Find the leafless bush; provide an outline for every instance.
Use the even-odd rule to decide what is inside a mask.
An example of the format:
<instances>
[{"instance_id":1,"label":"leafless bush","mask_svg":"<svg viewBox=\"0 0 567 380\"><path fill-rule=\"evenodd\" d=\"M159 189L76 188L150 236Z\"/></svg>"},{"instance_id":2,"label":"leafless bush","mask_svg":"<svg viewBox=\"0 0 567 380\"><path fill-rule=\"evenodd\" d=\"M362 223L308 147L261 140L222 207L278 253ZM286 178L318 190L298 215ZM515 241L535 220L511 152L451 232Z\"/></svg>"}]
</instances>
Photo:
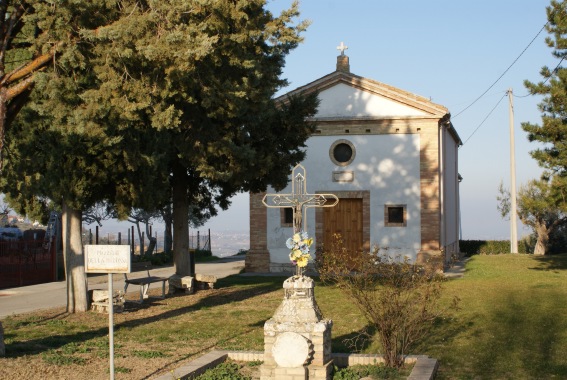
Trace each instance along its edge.
<instances>
[{"instance_id":1,"label":"leafless bush","mask_svg":"<svg viewBox=\"0 0 567 380\"><path fill-rule=\"evenodd\" d=\"M436 319L446 314L448 309L439 303L445 278L429 268L411 263L408 258L392 257L386 254L380 254L378 249L368 252L348 252L340 235L335 235L332 247L325 247L317 256L317 267L322 281L335 285L349 295L353 302L357 305L369 322L376 330L381 344L386 365L390 367L399 367L403 365L405 357L418 341L423 338ZM458 300L455 296L451 307L456 307Z\"/></svg>"}]
</instances>

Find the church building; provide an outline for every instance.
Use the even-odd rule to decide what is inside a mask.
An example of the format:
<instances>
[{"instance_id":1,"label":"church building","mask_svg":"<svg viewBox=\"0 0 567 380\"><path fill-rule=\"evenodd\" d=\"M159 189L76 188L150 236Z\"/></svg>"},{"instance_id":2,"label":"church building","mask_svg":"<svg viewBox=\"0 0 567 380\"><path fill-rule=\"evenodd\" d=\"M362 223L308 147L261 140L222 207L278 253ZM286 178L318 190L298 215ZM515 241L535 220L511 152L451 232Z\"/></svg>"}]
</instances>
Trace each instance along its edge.
<instances>
[{"instance_id":1,"label":"church building","mask_svg":"<svg viewBox=\"0 0 567 380\"><path fill-rule=\"evenodd\" d=\"M460 222L458 156L458 147L463 144L452 124L448 109L425 98L374 80L358 76L350 72L349 57L344 54L345 45L341 44L335 71L278 98L278 102L285 102L290 95L318 92L320 104L313 121L316 125L316 132L307 140L306 159L300 164L305 168L306 192L314 194L333 194L340 200L336 206L322 208L316 207L308 209L305 223L308 234L315 240L311 250L314 257L317 247L331 245L333 234L340 233L347 248L353 251L369 250L375 247L392 256L407 256L414 262L431 264L442 271L459 255ZM250 249L246 258L246 272L292 272L286 240L293 235L293 214L291 208L268 208L262 203L265 193L250 194ZM291 183L281 193L291 193ZM276 193L270 187L266 193Z\"/></svg>"}]
</instances>

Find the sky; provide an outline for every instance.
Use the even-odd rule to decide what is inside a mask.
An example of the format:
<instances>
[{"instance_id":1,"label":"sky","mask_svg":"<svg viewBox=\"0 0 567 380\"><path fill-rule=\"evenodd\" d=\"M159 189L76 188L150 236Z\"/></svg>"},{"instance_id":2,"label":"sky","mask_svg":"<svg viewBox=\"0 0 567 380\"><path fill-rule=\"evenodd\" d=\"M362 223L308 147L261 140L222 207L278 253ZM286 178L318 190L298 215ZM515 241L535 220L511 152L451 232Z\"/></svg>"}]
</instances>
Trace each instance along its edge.
<instances>
[{"instance_id":1,"label":"sky","mask_svg":"<svg viewBox=\"0 0 567 380\"><path fill-rule=\"evenodd\" d=\"M300 4L301 19L308 19L312 23L304 34L305 41L288 55L283 73L291 85L275 94L280 95L313 81L336 70L337 45L342 42L349 47L344 53L350 57L350 70L354 74L381 82L427 98L448 108L452 115L452 122L464 144L459 150L459 171L463 179L460 186L462 239L508 239L510 235L510 221L503 220L498 212L496 199L500 182L510 188L510 124L508 89L513 91L515 148L517 187L539 177L542 171L528 153L538 146L529 142L521 127L522 122L540 123L541 117L538 107L542 97L529 96L523 84L525 79L535 82L542 80L539 72L544 65L553 68L559 63L545 43L547 32L541 30L547 20L545 10L550 1L538 0L481 0L471 1L449 0L409 0L403 1L381 0L302 0ZM208 222L202 229L243 231L249 228L248 195L240 194L233 199L231 208ZM270 0L267 6L275 15L290 6L292 0ZM529 229L519 224L518 237L530 234ZM118 228L114 222L105 222L104 229Z\"/></svg>"}]
</instances>

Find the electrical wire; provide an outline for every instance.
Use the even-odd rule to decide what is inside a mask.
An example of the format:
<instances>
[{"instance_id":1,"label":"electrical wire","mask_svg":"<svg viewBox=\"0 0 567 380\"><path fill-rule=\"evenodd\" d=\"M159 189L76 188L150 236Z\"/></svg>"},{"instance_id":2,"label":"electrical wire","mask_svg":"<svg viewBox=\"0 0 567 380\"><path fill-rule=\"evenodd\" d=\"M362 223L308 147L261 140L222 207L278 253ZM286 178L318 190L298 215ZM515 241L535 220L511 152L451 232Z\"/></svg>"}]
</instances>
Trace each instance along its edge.
<instances>
[{"instance_id":1,"label":"electrical wire","mask_svg":"<svg viewBox=\"0 0 567 380\"><path fill-rule=\"evenodd\" d=\"M563 56L557 65L551 73L549 77L546 78L542 83L543 86L558 70L561 64L566 57L567 56ZM529 93L528 94L520 96L515 95L516 98L524 98L532 95L534 94Z\"/></svg>"},{"instance_id":2,"label":"electrical wire","mask_svg":"<svg viewBox=\"0 0 567 380\"><path fill-rule=\"evenodd\" d=\"M497 84L500 80L511 68L519 59L531 45L537 38L545 28L548 23L547 23L543 25L543 26L540 30L536 35L524 49L520 54L504 72L499 76L497 80L490 85L487 90L486 90L477 98L469 105L465 108L452 117L453 120L455 118L467 110L472 106L485 95L491 89Z\"/></svg>"},{"instance_id":3,"label":"electrical wire","mask_svg":"<svg viewBox=\"0 0 567 380\"><path fill-rule=\"evenodd\" d=\"M495 106L492 109L486 116L482 121L475 129L467 139L463 142L463 147L469 139L473 136L484 123L493 112L498 106L501 102L507 95L508 93L506 92L499 100Z\"/></svg>"}]
</instances>

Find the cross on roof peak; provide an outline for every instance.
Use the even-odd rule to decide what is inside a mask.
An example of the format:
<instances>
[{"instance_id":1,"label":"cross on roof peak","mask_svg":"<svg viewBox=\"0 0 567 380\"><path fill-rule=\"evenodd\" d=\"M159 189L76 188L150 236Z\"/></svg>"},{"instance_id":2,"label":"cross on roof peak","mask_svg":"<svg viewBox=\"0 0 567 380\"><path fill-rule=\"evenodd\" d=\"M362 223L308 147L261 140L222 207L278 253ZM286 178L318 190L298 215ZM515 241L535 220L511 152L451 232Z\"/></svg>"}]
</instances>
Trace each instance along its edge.
<instances>
[{"instance_id":1,"label":"cross on roof peak","mask_svg":"<svg viewBox=\"0 0 567 380\"><path fill-rule=\"evenodd\" d=\"M348 49L348 46L344 45L344 42L341 42L339 46L337 46L337 50L340 50L341 51L341 55L344 55L344 51Z\"/></svg>"}]
</instances>

